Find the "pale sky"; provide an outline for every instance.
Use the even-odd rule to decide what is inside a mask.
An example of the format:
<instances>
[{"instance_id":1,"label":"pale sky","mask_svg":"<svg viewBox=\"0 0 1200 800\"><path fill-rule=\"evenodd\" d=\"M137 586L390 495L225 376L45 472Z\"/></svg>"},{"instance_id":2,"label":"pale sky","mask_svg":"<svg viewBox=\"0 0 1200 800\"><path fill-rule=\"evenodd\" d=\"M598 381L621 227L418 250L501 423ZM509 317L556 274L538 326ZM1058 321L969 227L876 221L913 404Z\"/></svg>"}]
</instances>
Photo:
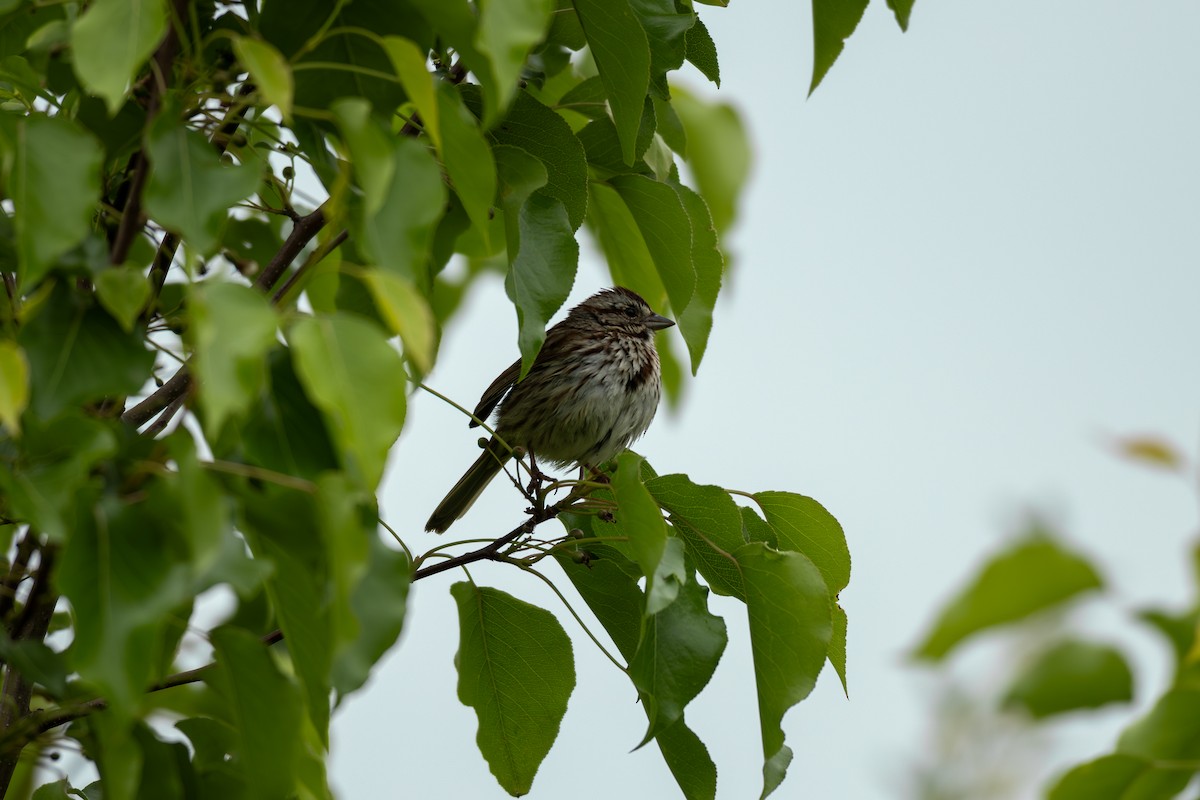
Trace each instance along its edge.
<instances>
[{"instance_id":1,"label":"pale sky","mask_svg":"<svg viewBox=\"0 0 1200 800\"><path fill-rule=\"evenodd\" d=\"M755 143L757 169L726 247L737 257L704 362L678 415L662 413L638 448L660 472L687 472L697 481L747 490L784 489L816 497L843 523L853 558L853 576L841 600L849 615L849 702L830 669L784 724L795 758L777 798L901 798L905 769L923 752L929 711L922 673L903 659L939 606L1031 510L1041 512L1102 566L1122 608L1190 602L1187 549L1196 529L1196 501L1188 485L1113 458L1104 441L1116 434L1158 432L1195 454L1200 437L1200 257L1200 47L1200 4L1185 2L917 2L908 34L901 34L884 2L876 0L821 88L806 101L811 50L808 3L764 0L698 8L723 57L720 97L741 110ZM449 572L414 587L404 636L364 689L335 714L331 778L341 797L503 798L475 745L476 717L456 697L457 620L447 587L460 578ZM632 686L591 644L544 586L506 565L482 564L473 578L556 612L574 641L578 682L559 736L534 783L531 798L672 798L680 793L653 744L631 755L646 726ZM476 455L476 433L438 399L417 395L381 496L384 517L418 550L443 541L420 530L432 507ZM761 748L743 606L715 596L710 603L729 625L730 645L712 683L688 709L688 720L717 761L719 798L756 798L761 787ZM467 406L516 354L516 318L498 280L478 287L446 339L430 383ZM1125 712L1088 714L1054 728L1051 773L1110 748ZM1132 647L1141 708L1164 679L1163 650L1116 613L1084 615L1095 633ZM519 522L523 503L498 481L450 536L494 536ZM571 304L608 283L593 251L587 246Z\"/></svg>"}]
</instances>

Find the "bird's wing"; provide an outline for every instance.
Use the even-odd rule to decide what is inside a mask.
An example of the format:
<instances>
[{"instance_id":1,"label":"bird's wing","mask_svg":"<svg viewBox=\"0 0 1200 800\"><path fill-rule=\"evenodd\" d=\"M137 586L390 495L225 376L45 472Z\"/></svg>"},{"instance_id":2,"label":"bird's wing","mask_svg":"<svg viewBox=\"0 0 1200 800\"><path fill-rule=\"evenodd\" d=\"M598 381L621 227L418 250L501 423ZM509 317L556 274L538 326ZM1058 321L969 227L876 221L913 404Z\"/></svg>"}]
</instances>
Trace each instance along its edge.
<instances>
[{"instance_id":1,"label":"bird's wing","mask_svg":"<svg viewBox=\"0 0 1200 800\"><path fill-rule=\"evenodd\" d=\"M474 416L480 420L486 420L508 391L516 382L520 374L521 361L518 359L498 376L485 391L473 412ZM477 427L478 423L472 420L468 426Z\"/></svg>"}]
</instances>

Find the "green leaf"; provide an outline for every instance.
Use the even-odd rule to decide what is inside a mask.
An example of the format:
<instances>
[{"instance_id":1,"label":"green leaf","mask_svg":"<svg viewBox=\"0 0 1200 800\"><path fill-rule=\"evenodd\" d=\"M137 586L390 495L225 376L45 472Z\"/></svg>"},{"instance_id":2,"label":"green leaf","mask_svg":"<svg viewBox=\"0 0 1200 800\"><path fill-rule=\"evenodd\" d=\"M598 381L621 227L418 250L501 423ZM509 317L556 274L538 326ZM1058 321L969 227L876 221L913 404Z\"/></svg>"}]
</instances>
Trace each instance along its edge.
<instances>
[{"instance_id":1,"label":"green leaf","mask_svg":"<svg viewBox=\"0 0 1200 800\"><path fill-rule=\"evenodd\" d=\"M436 79L429 72L427 66L427 51L405 38L398 36L384 37L383 44L391 60L406 94L415 107L420 116L423 129L440 152L442 147L436 86Z\"/></svg>"},{"instance_id":2,"label":"green leaf","mask_svg":"<svg viewBox=\"0 0 1200 800\"><path fill-rule=\"evenodd\" d=\"M152 682L157 659L155 646L180 604L192 598L192 579L177 509L169 492L162 491L162 484L151 484L140 489L145 498L135 504L125 504L115 496L105 497L94 510L94 519L80 514L62 552L56 582L75 613L75 637L69 652L72 668L107 699L110 710L125 720L141 703L146 686Z\"/></svg>"},{"instance_id":3,"label":"green leaf","mask_svg":"<svg viewBox=\"0 0 1200 800\"><path fill-rule=\"evenodd\" d=\"M835 518L814 499L798 494L770 491L754 493L754 500L762 510L775 535L775 546L779 549L803 553L820 569L830 593L834 598L848 584L851 570L850 555L843 530Z\"/></svg>"},{"instance_id":4,"label":"green leaf","mask_svg":"<svg viewBox=\"0 0 1200 800\"><path fill-rule=\"evenodd\" d=\"M658 734L656 741L668 766L676 780L686 800L716 800L716 768L706 747L681 717L675 724Z\"/></svg>"},{"instance_id":5,"label":"green leaf","mask_svg":"<svg viewBox=\"0 0 1200 800\"><path fill-rule=\"evenodd\" d=\"M22 287L28 292L51 270L56 258L83 240L90 230L96 201L100 193L101 147L93 137L63 116L49 117L34 113L18 124L12 178L7 188L15 209L14 221Z\"/></svg>"},{"instance_id":6,"label":"green leaf","mask_svg":"<svg viewBox=\"0 0 1200 800\"><path fill-rule=\"evenodd\" d=\"M587 161L598 175L631 173L646 174L650 171L644 159L653 141L657 123L654 103L650 98L646 98L634 148L633 161L630 165L626 163L617 131L613 121L606 116L591 121L578 132L577 136L585 151Z\"/></svg>"},{"instance_id":7,"label":"green leaf","mask_svg":"<svg viewBox=\"0 0 1200 800\"><path fill-rule=\"evenodd\" d=\"M151 168L144 195L144 203L149 214L163 226L182 235L186 242L201 254L210 253L216 248L232 207L255 192L259 178L255 162L239 164L223 164L219 155L203 136L178 124L171 113L161 112L151 127L147 141Z\"/></svg>"},{"instance_id":8,"label":"green leaf","mask_svg":"<svg viewBox=\"0 0 1200 800\"><path fill-rule=\"evenodd\" d=\"M554 742L576 679L570 640L552 614L498 590L463 582L450 587L458 607L460 626L460 646L455 660L459 676L458 695L463 704L474 708L479 722L477 745L502 788L514 796L528 793L537 770Z\"/></svg>"},{"instance_id":9,"label":"green leaf","mask_svg":"<svg viewBox=\"0 0 1200 800\"><path fill-rule=\"evenodd\" d=\"M673 87L672 106L681 121L687 136L687 161L700 193L708 204L717 231L724 232L730 227L736 216L736 202L749 175L752 159L749 139L737 113L728 104L704 102L677 87Z\"/></svg>"},{"instance_id":10,"label":"green leaf","mask_svg":"<svg viewBox=\"0 0 1200 800\"><path fill-rule=\"evenodd\" d=\"M44 642L36 640L13 640L6 631L0 631L0 656L9 668L14 669L30 682L40 684L54 697L61 698L66 695L68 670L61 654L49 648Z\"/></svg>"},{"instance_id":11,"label":"green leaf","mask_svg":"<svg viewBox=\"0 0 1200 800\"><path fill-rule=\"evenodd\" d=\"M830 597L820 572L806 557L798 553L775 550L760 542L743 545L735 554L741 567L746 591L752 653L755 671L764 757L762 798L770 794L783 782L793 752L786 746L781 723L786 711L808 696L826 659L832 636Z\"/></svg>"},{"instance_id":12,"label":"green leaf","mask_svg":"<svg viewBox=\"0 0 1200 800\"><path fill-rule=\"evenodd\" d=\"M333 556L321 524L323 510L312 495L275 487L245 496L244 517L239 527L245 534L254 557L272 563L276 569L266 582L266 587L297 676L302 686L310 720L322 739L327 737L333 654L335 646L331 604L335 590L331 576Z\"/></svg>"},{"instance_id":13,"label":"green leaf","mask_svg":"<svg viewBox=\"0 0 1200 800\"><path fill-rule=\"evenodd\" d=\"M294 80L290 64L274 46L265 41L237 35L233 40L234 51L242 65L246 68L263 99L269 104L277 106L285 121L290 123L294 96Z\"/></svg>"},{"instance_id":14,"label":"green leaf","mask_svg":"<svg viewBox=\"0 0 1200 800\"><path fill-rule=\"evenodd\" d=\"M626 451L617 456L617 470L611 480L612 492L618 507L616 514L622 529L629 537L629 548L643 575L649 579L653 577L666 549L668 535L666 525L658 506L641 480L642 457L630 451Z\"/></svg>"},{"instance_id":15,"label":"green leaf","mask_svg":"<svg viewBox=\"0 0 1200 800\"><path fill-rule=\"evenodd\" d=\"M303 319L292 328L288 335L298 375L308 395L325 416L346 468L363 488L373 492L380 479L389 449L398 436L404 422L406 381L401 357L388 345L386 335L371 323L346 313L333 316Z\"/></svg>"},{"instance_id":16,"label":"green leaf","mask_svg":"<svg viewBox=\"0 0 1200 800\"><path fill-rule=\"evenodd\" d=\"M407 138L401 137L390 143L390 163L395 165L394 174L386 186L381 206L377 214L355 213L351 220L355 242L378 266L421 287L430 286L429 259L433 231L445 208L447 194L438 165L427 149L419 143Z\"/></svg>"},{"instance_id":17,"label":"green leaf","mask_svg":"<svg viewBox=\"0 0 1200 800\"><path fill-rule=\"evenodd\" d=\"M104 270L94 278L97 297L100 303L127 333L132 332L135 324L142 310L150 299L151 287L141 267L134 263L127 263L122 266Z\"/></svg>"},{"instance_id":18,"label":"green leaf","mask_svg":"<svg viewBox=\"0 0 1200 800\"><path fill-rule=\"evenodd\" d=\"M189 329L195 353L194 368L198 381L206 430L215 437L227 419L245 413L255 401L263 385L266 371L266 355L276 344L277 319L275 313L263 294L245 286L226 282L208 281L195 286L190 294L191 325Z\"/></svg>"},{"instance_id":19,"label":"green leaf","mask_svg":"<svg viewBox=\"0 0 1200 800\"><path fill-rule=\"evenodd\" d=\"M71 796L67 793L70 787L70 783L64 778L56 782L45 784L39 787L31 796L31 800L71 800Z\"/></svg>"},{"instance_id":20,"label":"green leaf","mask_svg":"<svg viewBox=\"0 0 1200 800\"><path fill-rule=\"evenodd\" d=\"M680 68L684 62L686 49L686 36L697 20L696 14L688 7L676 4L673 0L628 0L638 18L646 35L651 54L650 77L650 87L656 96L669 97L669 90L666 80L666 72Z\"/></svg>"},{"instance_id":21,"label":"green leaf","mask_svg":"<svg viewBox=\"0 0 1200 800\"><path fill-rule=\"evenodd\" d=\"M31 411L46 420L63 409L104 398L132 394L140 390L149 377L154 361L154 353L144 347L140 330L127 334L113 318L65 286L58 286L50 297L21 328L19 340L30 363Z\"/></svg>"},{"instance_id":22,"label":"green leaf","mask_svg":"<svg viewBox=\"0 0 1200 800\"><path fill-rule=\"evenodd\" d=\"M667 296L644 239L629 208L616 190L606 184L591 182L590 187L589 220L595 232L615 283L633 290L643 297L653 308L660 308Z\"/></svg>"},{"instance_id":23,"label":"green leaf","mask_svg":"<svg viewBox=\"0 0 1200 800\"><path fill-rule=\"evenodd\" d=\"M335 655L333 666L333 684L339 695L344 696L358 689L366 683L372 667L397 640L402 630L412 570L411 564L404 554L387 548L376 535L369 538L370 550L365 573L351 594L351 603L360 628L357 638Z\"/></svg>"},{"instance_id":24,"label":"green leaf","mask_svg":"<svg viewBox=\"0 0 1200 800\"><path fill-rule=\"evenodd\" d=\"M848 618L844 609L834 601L831 606L831 616L833 627L833 631L829 648L828 659L838 675L845 694L849 698L847 678L847 648Z\"/></svg>"},{"instance_id":25,"label":"green leaf","mask_svg":"<svg viewBox=\"0 0 1200 800\"><path fill-rule=\"evenodd\" d=\"M505 288L517 311L519 331L518 342L522 356L522 374L528 371L544 340L546 323L568 298L578 264L579 248L563 203L553 197L535 192L522 204L518 213L519 248L514 255L510 249L510 267L506 277Z\"/></svg>"},{"instance_id":26,"label":"green leaf","mask_svg":"<svg viewBox=\"0 0 1200 800\"><path fill-rule=\"evenodd\" d=\"M167 24L165 2L161 0L97 0L89 5L73 26L71 38L75 71L80 81L90 92L104 98L111 116L123 105L127 88L165 34Z\"/></svg>"},{"instance_id":27,"label":"green leaf","mask_svg":"<svg viewBox=\"0 0 1200 800\"><path fill-rule=\"evenodd\" d=\"M718 57L716 47L707 28L702 21L697 17L694 25L686 33L686 59L691 63L707 78L719 88L720 84L720 73Z\"/></svg>"},{"instance_id":28,"label":"green leaf","mask_svg":"<svg viewBox=\"0 0 1200 800\"><path fill-rule=\"evenodd\" d=\"M813 0L814 68L809 94L813 93L842 51L846 39L853 33L862 17L868 4L868 0Z\"/></svg>"},{"instance_id":29,"label":"green leaf","mask_svg":"<svg viewBox=\"0 0 1200 800\"><path fill-rule=\"evenodd\" d=\"M916 658L933 661L940 660L966 638L982 630L1022 619L1045 609L1059 605L1081 593L1102 587L1102 580L1088 561L1045 537L1035 536L1020 542L992 559L943 610L933 628L913 653Z\"/></svg>"},{"instance_id":30,"label":"green leaf","mask_svg":"<svg viewBox=\"0 0 1200 800\"><path fill-rule=\"evenodd\" d=\"M488 223L492 202L496 193L496 168L490 148L479 128L477 121L464 105L456 89L447 83L439 81L438 90L439 115L443 142L442 150L445 169L464 208L474 227L487 242Z\"/></svg>"},{"instance_id":31,"label":"green leaf","mask_svg":"<svg viewBox=\"0 0 1200 800\"><path fill-rule=\"evenodd\" d=\"M541 103L526 91L520 91L506 116L492 133L497 144L517 147L538 159L545 165L547 177L544 192L562 202L570 219L572 230L577 230L584 220L587 207L587 165L583 147L562 116Z\"/></svg>"},{"instance_id":32,"label":"green leaf","mask_svg":"<svg viewBox=\"0 0 1200 800\"><path fill-rule=\"evenodd\" d=\"M7 427L12 434L16 435L20 433L20 418L29 401L29 364L24 352L17 343L10 340L0 340L0 423Z\"/></svg>"},{"instance_id":33,"label":"green leaf","mask_svg":"<svg viewBox=\"0 0 1200 800\"><path fill-rule=\"evenodd\" d=\"M915 0L887 0L887 5L891 8L902 31L907 31L912 10Z\"/></svg>"},{"instance_id":34,"label":"green leaf","mask_svg":"<svg viewBox=\"0 0 1200 800\"><path fill-rule=\"evenodd\" d=\"M1022 672L1004 698L1003 705L1007 708L1021 708L1037 719L1075 710L1100 707L1110 703L1129 702L1133 696L1133 678L1125 659L1119 651L1111 646L1079 641L1063 641L1045 650Z\"/></svg>"},{"instance_id":35,"label":"green leaf","mask_svg":"<svg viewBox=\"0 0 1200 800\"><path fill-rule=\"evenodd\" d=\"M665 288L673 310L678 314L686 309L693 296L696 285L696 271L692 262L692 237L691 222L679 196L672 187L640 175L618 175L610 181L627 205L643 237L657 272Z\"/></svg>"},{"instance_id":36,"label":"green leaf","mask_svg":"<svg viewBox=\"0 0 1200 800\"><path fill-rule=\"evenodd\" d=\"M373 217L380 211L396 171L391 138L384 130L379 121L372 117L369 102L361 98L345 98L334 103L331 109L354 166L354 174L363 191L366 218Z\"/></svg>"},{"instance_id":37,"label":"green leaf","mask_svg":"<svg viewBox=\"0 0 1200 800\"><path fill-rule=\"evenodd\" d=\"M625 163L632 165L635 159L635 145L650 77L651 55L646 32L626 0L574 0L574 4L609 100L621 145Z\"/></svg>"},{"instance_id":38,"label":"green leaf","mask_svg":"<svg viewBox=\"0 0 1200 800\"><path fill-rule=\"evenodd\" d=\"M517 88L518 80L532 47L541 42L545 35L554 7L553 0L482 0L479 4L479 20L475 35L475 45L491 64L496 88L498 109L506 108Z\"/></svg>"},{"instance_id":39,"label":"green leaf","mask_svg":"<svg viewBox=\"0 0 1200 800\"><path fill-rule=\"evenodd\" d=\"M645 607L645 598L638 584L639 568L616 549L606 544L588 544L586 548L569 551L563 548L555 549L554 555L566 575L614 643L626 661L632 660L639 645L641 634L641 623ZM578 519L579 523L590 526L590 520Z\"/></svg>"},{"instance_id":40,"label":"green leaf","mask_svg":"<svg viewBox=\"0 0 1200 800\"><path fill-rule=\"evenodd\" d=\"M1160 798L1173 798L1189 784L1195 772L1187 769L1158 769L1148 760L1131 755L1111 754L1077 766L1062 776L1047 793L1047 800L1156 800Z\"/></svg>"},{"instance_id":41,"label":"green leaf","mask_svg":"<svg viewBox=\"0 0 1200 800\"><path fill-rule=\"evenodd\" d=\"M717 233L706 203L701 196L687 186L675 185L675 189L688 215L692 232L691 258L696 272L696 287L691 301L678 315L678 322L681 334L687 343L691 359L692 375L696 374L706 349L713 322L712 315L721 286L724 259L719 247Z\"/></svg>"},{"instance_id":42,"label":"green leaf","mask_svg":"<svg viewBox=\"0 0 1200 800\"><path fill-rule=\"evenodd\" d=\"M1200 740L1200 690L1188 689L1173 689L1163 695L1148 714L1127 728L1118 739L1117 752L1153 760L1166 761L1195 760L1196 745Z\"/></svg>"},{"instance_id":43,"label":"green leaf","mask_svg":"<svg viewBox=\"0 0 1200 800\"><path fill-rule=\"evenodd\" d=\"M683 158L687 159L687 135L682 122L670 101L654 98L653 102L656 119L656 131L669 148Z\"/></svg>"},{"instance_id":44,"label":"green leaf","mask_svg":"<svg viewBox=\"0 0 1200 800\"><path fill-rule=\"evenodd\" d=\"M682 719L685 708L709 682L727 643L726 629L723 620L709 611L707 603L708 590L693 580L682 585L674 602L659 612L648 616L638 650L629 665L629 673L649 718L649 725L640 747Z\"/></svg>"},{"instance_id":45,"label":"green leaf","mask_svg":"<svg viewBox=\"0 0 1200 800\"><path fill-rule=\"evenodd\" d=\"M275 471L312 480L325 471L338 468L338 460L330 433L320 412L305 394L286 348L276 348L267 357L269 388L262 392L241 429L241 436L246 458L251 462Z\"/></svg>"},{"instance_id":46,"label":"green leaf","mask_svg":"<svg viewBox=\"0 0 1200 800\"><path fill-rule=\"evenodd\" d=\"M205 682L224 699L226 715L235 732L236 756L233 761L253 797L295 797L296 773L303 745L300 691L276 667L266 647L254 636L238 628L222 627L212 632L210 637L215 649L218 667L205 675Z\"/></svg>"},{"instance_id":47,"label":"green leaf","mask_svg":"<svg viewBox=\"0 0 1200 800\"><path fill-rule=\"evenodd\" d=\"M427 373L432 367L437 344L436 322L427 301L410 281L398 275L381 270L368 270L364 276L382 318L388 325L390 332L401 337L404 344L404 352L420 373Z\"/></svg>"},{"instance_id":48,"label":"green leaf","mask_svg":"<svg viewBox=\"0 0 1200 800\"><path fill-rule=\"evenodd\" d=\"M475 6L465 0L410 0L411 4L419 10L445 44L449 44L456 52L465 68L477 77L479 90L482 95L483 117L486 127L492 127L502 110L500 99L500 85L493 74L492 61L478 50L475 43L478 20Z\"/></svg>"},{"instance_id":49,"label":"green leaf","mask_svg":"<svg viewBox=\"0 0 1200 800\"><path fill-rule=\"evenodd\" d=\"M715 593L746 599L740 571L732 554L746 542L742 535L740 513L729 494L720 487L693 484L686 475L675 474L658 477L646 482L646 487L659 505L669 512L671 521L697 569Z\"/></svg>"},{"instance_id":50,"label":"green leaf","mask_svg":"<svg viewBox=\"0 0 1200 800\"><path fill-rule=\"evenodd\" d=\"M77 523L76 514L90 516L88 505L92 498L85 488L89 483L93 465L117 452L118 441L113 431L99 420L73 415L61 415L47 424L32 420L25 432L22 455L0 472L0 482L12 510L19 518L30 522L55 542L63 542Z\"/></svg>"}]
</instances>

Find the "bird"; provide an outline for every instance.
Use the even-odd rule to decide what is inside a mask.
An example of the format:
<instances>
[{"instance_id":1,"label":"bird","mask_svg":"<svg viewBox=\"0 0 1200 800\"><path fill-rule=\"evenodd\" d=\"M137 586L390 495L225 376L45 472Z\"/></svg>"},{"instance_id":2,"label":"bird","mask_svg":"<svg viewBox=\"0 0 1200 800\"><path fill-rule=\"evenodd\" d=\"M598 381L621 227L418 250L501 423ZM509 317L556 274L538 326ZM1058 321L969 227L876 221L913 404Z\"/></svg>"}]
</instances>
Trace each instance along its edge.
<instances>
[{"instance_id":1,"label":"bird","mask_svg":"<svg viewBox=\"0 0 1200 800\"><path fill-rule=\"evenodd\" d=\"M661 368L653 333L673 326L675 322L654 312L643 298L628 288L616 286L599 291L570 310L564 319L547 330L545 340L527 375L520 381L521 359L516 360L487 387L473 412L472 428L498 408L495 434L483 446L483 452L431 514L425 530L440 533L465 514L519 446L543 464L597 468L620 453L646 431L656 413L661 393Z\"/></svg>"}]
</instances>

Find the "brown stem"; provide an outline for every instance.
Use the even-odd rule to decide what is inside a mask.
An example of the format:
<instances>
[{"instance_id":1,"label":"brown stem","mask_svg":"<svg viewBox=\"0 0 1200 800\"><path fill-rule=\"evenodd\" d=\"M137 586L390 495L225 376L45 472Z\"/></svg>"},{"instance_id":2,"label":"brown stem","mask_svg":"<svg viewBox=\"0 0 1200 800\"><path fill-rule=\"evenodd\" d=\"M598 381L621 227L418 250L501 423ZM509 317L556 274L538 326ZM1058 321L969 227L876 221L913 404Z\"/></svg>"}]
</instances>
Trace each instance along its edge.
<instances>
[{"instance_id":1,"label":"brown stem","mask_svg":"<svg viewBox=\"0 0 1200 800\"><path fill-rule=\"evenodd\" d=\"M298 218L293 224L292 230L288 237L264 270L259 275L254 286L268 293L303 249L328 222L324 211L326 203L309 214Z\"/></svg>"},{"instance_id":2,"label":"brown stem","mask_svg":"<svg viewBox=\"0 0 1200 800\"><path fill-rule=\"evenodd\" d=\"M174 376L138 404L124 412L121 417L123 421L135 427L139 427L151 419L154 415L167 408L178 399L186 394L191 389L191 376L186 364L178 370Z\"/></svg>"},{"instance_id":3,"label":"brown stem","mask_svg":"<svg viewBox=\"0 0 1200 800\"><path fill-rule=\"evenodd\" d=\"M344 229L331 240L310 256L288 279L281 288L276 291L272 298L274 304L279 305L298 283L303 275L313 266L322 260L348 238L348 231Z\"/></svg>"},{"instance_id":4,"label":"brown stem","mask_svg":"<svg viewBox=\"0 0 1200 800\"><path fill-rule=\"evenodd\" d=\"M21 582L27 575L27 566L36 544L36 538L27 529L19 541L13 561L7 574L0 583L0 620L6 619L13 609L18 588ZM9 626L10 635L16 637L16 625Z\"/></svg>"}]
</instances>

